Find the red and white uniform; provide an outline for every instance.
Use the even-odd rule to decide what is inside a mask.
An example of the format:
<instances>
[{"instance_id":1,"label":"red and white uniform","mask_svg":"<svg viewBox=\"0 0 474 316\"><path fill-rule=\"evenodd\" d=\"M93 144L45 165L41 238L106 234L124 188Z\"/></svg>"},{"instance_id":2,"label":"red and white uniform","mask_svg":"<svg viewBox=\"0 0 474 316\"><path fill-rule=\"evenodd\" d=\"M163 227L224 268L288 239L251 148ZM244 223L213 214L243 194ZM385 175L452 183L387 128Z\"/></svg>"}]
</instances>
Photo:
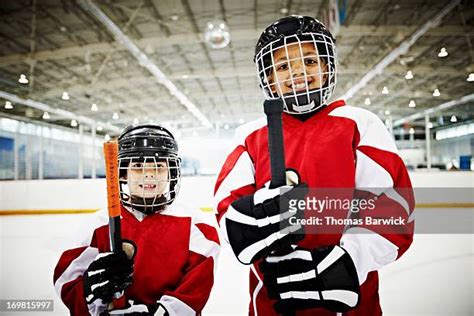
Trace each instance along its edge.
<instances>
[{"instance_id":1,"label":"red and white uniform","mask_svg":"<svg viewBox=\"0 0 474 316\"><path fill-rule=\"evenodd\" d=\"M345 105L343 100L331 103L304 122L290 115L282 113L286 168L295 169L301 177L301 181L307 183L310 188L374 188L373 193L380 194L375 188L387 188L377 201L385 206L389 205L392 212L406 220L406 225L388 233L387 227L367 226L351 227L346 233L334 234L306 234L304 239L297 244L309 249L332 245L342 245L350 254L356 266L361 287L361 299L359 307L344 315L381 315L378 292L378 269L394 261L404 253L412 242L414 224L410 217L414 207L414 198L408 173L402 160L398 154L393 140L384 125L377 116L366 110ZM239 197L253 193L270 180L270 171L266 117L242 126L236 131L236 144L223 166L216 183L215 190L219 223L226 237L224 219L229 205ZM251 266L250 279L250 315L275 315L272 305L274 301L268 298L266 289L262 282L262 277L257 263ZM297 311L297 315L337 315L325 309ZM349 234L348 232L366 232L363 234ZM371 214L377 216L377 206ZM407 188L401 191L395 188Z\"/></svg>"},{"instance_id":2,"label":"red and white uniform","mask_svg":"<svg viewBox=\"0 0 474 316\"><path fill-rule=\"evenodd\" d=\"M182 316L199 314L208 300L214 281L215 266L220 248L217 231L212 220L205 218L205 214L180 214L172 206L161 213L146 216L139 212L129 211L123 207L121 220L122 238L133 241L137 247L134 262L133 283L125 289L125 299L146 304L153 304L158 301L165 306L170 314ZM93 234L81 245L76 248L65 251L60 258L54 272L54 283L57 293L73 315L99 315L105 308L100 299L87 306L84 296L82 275L99 253L110 251L108 220L107 213L101 211L98 217L100 223L94 226Z\"/></svg>"}]
</instances>

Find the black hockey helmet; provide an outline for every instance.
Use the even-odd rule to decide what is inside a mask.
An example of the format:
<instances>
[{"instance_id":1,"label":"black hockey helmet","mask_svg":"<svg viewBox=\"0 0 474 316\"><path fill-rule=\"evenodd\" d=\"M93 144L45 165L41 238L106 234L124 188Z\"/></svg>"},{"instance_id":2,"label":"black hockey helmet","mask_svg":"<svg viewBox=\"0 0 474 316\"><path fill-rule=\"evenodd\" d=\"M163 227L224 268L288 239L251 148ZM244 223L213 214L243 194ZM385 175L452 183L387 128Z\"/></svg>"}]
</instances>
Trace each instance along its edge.
<instances>
[{"instance_id":1,"label":"black hockey helmet","mask_svg":"<svg viewBox=\"0 0 474 316\"><path fill-rule=\"evenodd\" d=\"M161 126L154 124L141 124L137 125L131 125L125 128L118 137L118 145L119 149L118 156L119 161L120 191L120 197L123 204L141 212L148 214L163 210L165 206L171 204L174 200L179 190L180 180L181 175L180 168L181 159L178 155L178 146L176 141L171 132ZM166 189L155 196L145 196L145 185L142 185L143 189L141 196L132 191L127 175L132 165L134 169L140 168L143 175L142 184L148 181L156 187L156 180L145 179L146 168L156 172L159 164L164 162L166 163L168 174L166 178Z\"/></svg>"},{"instance_id":2,"label":"black hockey helmet","mask_svg":"<svg viewBox=\"0 0 474 316\"><path fill-rule=\"evenodd\" d=\"M254 61L257 68L259 84L266 99L273 99L282 98L285 106L284 111L291 114L303 114L312 112L326 105L335 88L336 82L336 58L335 39L323 23L312 17L306 16L292 15L280 19L274 22L265 29L258 40L255 49ZM275 83L269 82L269 75L276 70L273 60L273 55L276 50L282 48L287 47L291 44L300 44L300 50L303 43L312 43L316 49L318 57L327 65L327 72L322 74L327 78L324 83L320 88L311 90L307 89L302 93L295 90L288 94L279 95L277 89L281 83Z\"/></svg>"}]
</instances>

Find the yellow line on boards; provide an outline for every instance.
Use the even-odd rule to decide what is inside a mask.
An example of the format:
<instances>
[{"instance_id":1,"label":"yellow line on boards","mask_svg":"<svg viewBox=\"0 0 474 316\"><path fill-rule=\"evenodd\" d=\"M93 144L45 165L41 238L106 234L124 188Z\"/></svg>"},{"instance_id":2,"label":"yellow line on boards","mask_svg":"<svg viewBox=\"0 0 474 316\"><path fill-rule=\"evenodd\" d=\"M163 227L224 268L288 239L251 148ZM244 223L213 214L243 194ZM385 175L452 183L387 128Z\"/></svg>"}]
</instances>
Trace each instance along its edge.
<instances>
[{"instance_id":1,"label":"yellow line on boards","mask_svg":"<svg viewBox=\"0 0 474 316\"><path fill-rule=\"evenodd\" d=\"M474 208L474 203L418 203L420 204L416 204L416 208Z\"/></svg>"},{"instance_id":2,"label":"yellow line on boards","mask_svg":"<svg viewBox=\"0 0 474 316\"><path fill-rule=\"evenodd\" d=\"M0 216L17 215L49 215L70 214L96 213L99 209L72 209L66 210L60 209L62 210L0 210Z\"/></svg>"}]
</instances>

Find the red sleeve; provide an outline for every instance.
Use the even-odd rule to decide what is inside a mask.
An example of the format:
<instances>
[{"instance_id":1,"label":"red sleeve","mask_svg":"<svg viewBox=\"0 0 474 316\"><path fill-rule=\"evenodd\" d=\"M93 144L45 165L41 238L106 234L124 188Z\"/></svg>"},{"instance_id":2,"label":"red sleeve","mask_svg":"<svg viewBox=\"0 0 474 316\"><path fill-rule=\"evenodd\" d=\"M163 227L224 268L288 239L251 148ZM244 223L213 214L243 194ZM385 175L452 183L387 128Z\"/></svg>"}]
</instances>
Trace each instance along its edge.
<instances>
[{"instance_id":1,"label":"red sleeve","mask_svg":"<svg viewBox=\"0 0 474 316\"><path fill-rule=\"evenodd\" d=\"M238 145L228 156L219 174L215 187L214 194L217 212L217 219L219 223L221 219L226 212L230 204L238 198L242 196L254 193L255 189L254 167L246 148L242 145Z\"/></svg>"},{"instance_id":2,"label":"red sleeve","mask_svg":"<svg viewBox=\"0 0 474 316\"><path fill-rule=\"evenodd\" d=\"M220 248L218 236L216 228L210 225L202 223L192 224L191 229L189 251L189 256L183 276L178 287L173 291L168 291L160 298L160 302L166 307L170 315L176 315L183 316L199 314L204 307L209 297L214 281L214 276L215 266Z\"/></svg>"},{"instance_id":3,"label":"red sleeve","mask_svg":"<svg viewBox=\"0 0 474 316\"><path fill-rule=\"evenodd\" d=\"M414 222L411 216L415 204L413 191L408 172L398 152L393 138L379 118L374 114L362 109L351 107L339 107L335 115L347 117L355 122L355 130L356 182L356 197L371 201L371 207L351 215L359 220L358 224L348 229L341 238L341 244L350 254L356 266L361 285L365 280L368 272L377 270L399 258L409 247L413 241Z\"/></svg>"},{"instance_id":4,"label":"red sleeve","mask_svg":"<svg viewBox=\"0 0 474 316\"><path fill-rule=\"evenodd\" d=\"M86 303L83 290L83 275L92 261L95 259L99 252L96 240L96 234L94 233L90 243L86 242L79 247L64 251L55 267L53 279L55 289L63 302L69 310L72 315L98 315L105 308L98 302L88 306Z\"/></svg>"}]
</instances>

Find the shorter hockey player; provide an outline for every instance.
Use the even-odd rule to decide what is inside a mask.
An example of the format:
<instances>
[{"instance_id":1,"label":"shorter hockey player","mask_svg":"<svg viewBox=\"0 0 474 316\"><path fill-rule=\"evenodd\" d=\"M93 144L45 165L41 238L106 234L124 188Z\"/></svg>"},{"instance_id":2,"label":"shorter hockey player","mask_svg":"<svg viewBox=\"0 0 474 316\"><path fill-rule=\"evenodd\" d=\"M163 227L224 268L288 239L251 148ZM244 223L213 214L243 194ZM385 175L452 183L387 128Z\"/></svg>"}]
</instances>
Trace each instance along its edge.
<instances>
[{"instance_id":1,"label":"shorter hockey player","mask_svg":"<svg viewBox=\"0 0 474 316\"><path fill-rule=\"evenodd\" d=\"M164 128L157 125L146 124L126 127L119 137L119 159L120 195L122 211L121 226L124 252L120 254L110 252L108 218L106 212L100 212L92 233L84 243L63 253L54 271L54 284L57 292L72 315L177 315L182 316L199 314L208 300L214 279L214 270L220 246L212 215L208 218L199 211L184 213L182 208L170 205L175 200L180 184L180 161L177 144L172 134ZM118 308L113 306L117 293L123 295L127 306Z\"/></svg>"}]
</instances>

